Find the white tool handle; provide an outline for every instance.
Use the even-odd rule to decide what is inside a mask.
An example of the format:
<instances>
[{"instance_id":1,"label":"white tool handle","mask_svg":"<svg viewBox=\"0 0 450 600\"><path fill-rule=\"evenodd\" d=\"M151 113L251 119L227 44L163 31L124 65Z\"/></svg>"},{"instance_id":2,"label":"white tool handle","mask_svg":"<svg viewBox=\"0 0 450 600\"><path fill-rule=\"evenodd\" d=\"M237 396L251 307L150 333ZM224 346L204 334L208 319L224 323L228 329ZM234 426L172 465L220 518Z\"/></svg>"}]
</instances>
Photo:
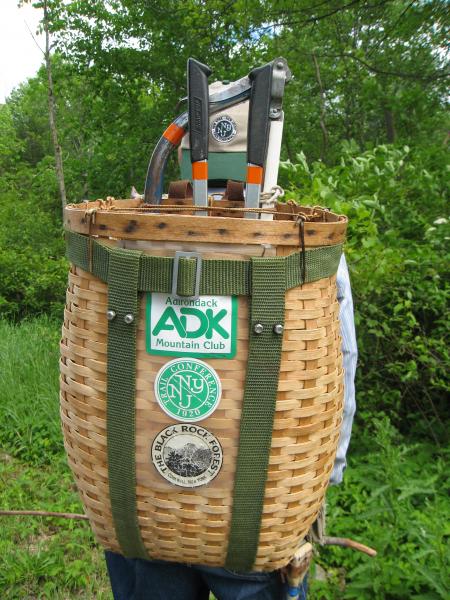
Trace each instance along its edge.
<instances>
[{"instance_id":1,"label":"white tool handle","mask_svg":"<svg viewBox=\"0 0 450 600\"><path fill-rule=\"evenodd\" d=\"M281 119L271 121L267 155L265 167L265 174L263 192L271 192L272 188L277 185L281 149L284 119L284 115L282 112ZM271 214L262 213L260 217L261 220L273 220L273 215ZM262 208L265 208L263 201Z\"/></svg>"}]
</instances>

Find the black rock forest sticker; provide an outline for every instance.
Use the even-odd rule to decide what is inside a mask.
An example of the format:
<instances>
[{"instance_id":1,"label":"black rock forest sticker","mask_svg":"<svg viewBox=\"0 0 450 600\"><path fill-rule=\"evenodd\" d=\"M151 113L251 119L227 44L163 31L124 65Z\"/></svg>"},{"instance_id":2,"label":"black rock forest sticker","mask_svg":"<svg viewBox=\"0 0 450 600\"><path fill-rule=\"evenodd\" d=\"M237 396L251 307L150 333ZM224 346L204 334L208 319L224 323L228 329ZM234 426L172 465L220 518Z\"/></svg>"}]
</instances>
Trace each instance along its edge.
<instances>
[{"instance_id":1,"label":"black rock forest sticker","mask_svg":"<svg viewBox=\"0 0 450 600\"><path fill-rule=\"evenodd\" d=\"M192 488L207 484L217 476L221 468L223 459L222 449L216 437L206 429L193 424L177 424L169 426L160 432L154 440L151 449L151 459L158 472L169 482L182 487Z\"/></svg>"},{"instance_id":2,"label":"black rock forest sticker","mask_svg":"<svg viewBox=\"0 0 450 600\"><path fill-rule=\"evenodd\" d=\"M214 369L206 363L197 359L175 359L165 364L158 373L155 379L154 389L156 399L163 411L173 418L179 421L195 422L209 417L217 407L221 397L221 383L219 377Z\"/></svg>"}]
</instances>

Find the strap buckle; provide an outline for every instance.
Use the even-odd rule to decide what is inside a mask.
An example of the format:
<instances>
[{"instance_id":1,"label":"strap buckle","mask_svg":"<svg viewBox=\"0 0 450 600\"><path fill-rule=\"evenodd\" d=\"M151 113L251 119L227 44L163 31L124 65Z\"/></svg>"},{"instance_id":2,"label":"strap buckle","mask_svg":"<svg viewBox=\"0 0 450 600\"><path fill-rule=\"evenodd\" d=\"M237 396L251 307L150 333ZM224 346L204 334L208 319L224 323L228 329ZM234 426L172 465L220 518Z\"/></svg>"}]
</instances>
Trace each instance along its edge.
<instances>
[{"instance_id":1,"label":"strap buckle","mask_svg":"<svg viewBox=\"0 0 450 600\"><path fill-rule=\"evenodd\" d=\"M173 265L172 286L172 296L181 299L190 299L194 300L199 297L202 266L202 258L199 252L190 252L176 251L175 253ZM179 262L181 257L193 259L196 259L196 267L194 291L194 295L190 296L180 296L177 291L178 289L178 284Z\"/></svg>"}]
</instances>

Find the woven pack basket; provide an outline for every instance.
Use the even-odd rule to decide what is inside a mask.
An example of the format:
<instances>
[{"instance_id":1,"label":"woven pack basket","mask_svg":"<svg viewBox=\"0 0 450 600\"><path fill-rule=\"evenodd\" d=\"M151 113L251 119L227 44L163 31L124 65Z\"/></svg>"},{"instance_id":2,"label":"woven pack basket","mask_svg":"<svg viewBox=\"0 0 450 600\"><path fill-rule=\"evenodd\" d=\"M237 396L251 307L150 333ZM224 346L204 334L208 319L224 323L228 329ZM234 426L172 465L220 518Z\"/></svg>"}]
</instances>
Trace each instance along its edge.
<instances>
[{"instance_id":1,"label":"woven pack basket","mask_svg":"<svg viewBox=\"0 0 450 600\"><path fill-rule=\"evenodd\" d=\"M235 219L243 213L231 208L228 216L181 214L177 208L143 206L141 200L107 200L67 206L64 214L70 268L61 347L61 419L69 464L97 540L106 548L128 556L231 568L238 571L269 571L285 566L295 553L321 508L333 465L338 442L343 402L343 378L335 279L348 220L323 209L278 205L273 220ZM208 431L221 446L221 463L214 477L202 486L181 486L166 479L158 469L151 450L161 432L174 433L182 423L162 409L155 396L155 379L162 368L177 357L149 354L146 342L148 296L172 293L174 287L180 298L207 295L237 298L236 347L234 356L201 359L217 373L223 394L215 411L195 425L196 432ZM196 252L195 256L182 256L175 267L174 254L180 252Z\"/></svg>"}]
</instances>

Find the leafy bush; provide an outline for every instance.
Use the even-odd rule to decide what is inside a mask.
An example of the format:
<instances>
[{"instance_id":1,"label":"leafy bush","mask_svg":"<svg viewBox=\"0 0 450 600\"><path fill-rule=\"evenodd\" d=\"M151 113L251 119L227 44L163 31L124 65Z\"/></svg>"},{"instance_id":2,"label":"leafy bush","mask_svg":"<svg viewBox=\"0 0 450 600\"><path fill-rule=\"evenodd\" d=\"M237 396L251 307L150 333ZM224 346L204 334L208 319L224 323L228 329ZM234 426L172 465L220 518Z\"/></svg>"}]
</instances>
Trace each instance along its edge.
<instances>
[{"instance_id":1,"label":"leafy bush","mask_svg":"<svg viewBox=\"0 0 450 600\"><path fill-rule=\"evenodd\" d=\"M347 549L328 547L321 548L317 561L327 574L327 581L314 583L312 597L334 600L345 599L365 600L446 599L450 588L449 539L450 532L445 516L450 509L450 502L446 492L449 482L447 464L448 452L439 451L430 444L407 444L390 423L388 417L374 420L357 432L352 445L350 464L342 485L328 491L328 533L335 536L350 537L367 543L377 549L378 557L370 558Z\"/></svg>"},{"instance_id":2,"label":"leafy bush","mask_svg":"<svg viewBox=\"0 0 450 600\"><path fill-rule=\"evenodd\" d=\"M28 192L21 195L16 191L9 189L0 194L0 316L15 320L32 315L43 314L61 318L67 275L67 262L64 257L64 241L58 215L51 204L51 200L34 187L35 194ZM45 173L41 173L41 177L45 177ZM28 181L25 173L24 180Z\"/></svg>"},{"instance_id":3,"label":"leafy bush","mask_svg":"<svg viewBox=\"0 0 450 600\"><path fill-rule=\"evenodd\" d=\"M360 360L357 386L360 415L388 413L401 431L430 436L437 444L442 442L446 434L445 421L448 417L448 406L444 400L448 385L446 375L449 363L448 344L449 319L446 310L448 295L446 247L450 235L446 201L446 150L441 147L412 151L407 147L381 146L360 155L352 144L345 143L340 166L327 167L319 161L309 165L302 154L297 155L298 164L285 163L283 176L288 189L287 198L306 204L324 205L349 217L349 228L346 252L352 279Z\"/></svg>"}]
</instances>

